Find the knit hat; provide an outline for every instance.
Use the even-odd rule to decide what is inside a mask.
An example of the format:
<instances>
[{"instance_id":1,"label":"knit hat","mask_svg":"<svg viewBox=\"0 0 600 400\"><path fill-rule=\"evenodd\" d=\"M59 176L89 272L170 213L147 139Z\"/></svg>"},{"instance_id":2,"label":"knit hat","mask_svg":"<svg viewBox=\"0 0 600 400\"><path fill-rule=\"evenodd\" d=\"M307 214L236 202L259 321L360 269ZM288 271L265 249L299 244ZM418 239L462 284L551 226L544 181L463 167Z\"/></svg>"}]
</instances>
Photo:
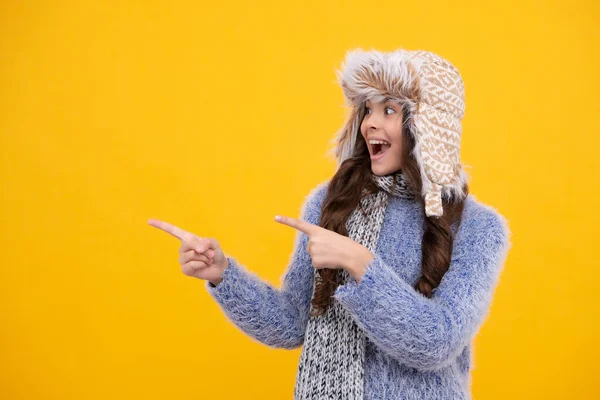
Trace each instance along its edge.
<instances>
[{"instance_id":1,"label":"knit hat","mask_svg":"<svg viewBox=\"0 0 600 400\"><path fill-rule=\"evenodd\" d=\"M433 53L420 50L412 51L401 49L392 52L368 51L354 49L348 51L342 69L335 72L345 97L347 106L351 107L343 127L337 132L333 141L336 146L328 153L336 155L338 167L346 159L353 156L356 140L363 140L360 131L366 100L381 102L390 97L409 109L408 126L415 140L415 147L412 153L419 166L423 184L421 195L425 198L425 211L427 216L443 216L442 196L456 200L464 199L463 185L468 181L468 176L460 162L461 121L464 115L464 84L458 70L448 61Z\"/></svg>"}]
</instances>

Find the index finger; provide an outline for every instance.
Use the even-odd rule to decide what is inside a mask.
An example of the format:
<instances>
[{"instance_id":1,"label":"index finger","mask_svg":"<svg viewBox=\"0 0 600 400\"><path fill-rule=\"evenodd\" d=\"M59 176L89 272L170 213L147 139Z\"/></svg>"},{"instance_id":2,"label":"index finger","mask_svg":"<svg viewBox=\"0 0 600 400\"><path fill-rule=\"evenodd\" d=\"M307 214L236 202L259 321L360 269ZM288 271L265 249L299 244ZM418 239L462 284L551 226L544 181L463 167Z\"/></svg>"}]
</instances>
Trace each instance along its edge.
<instances>
[{"instance_id":1,"label":"index finger","mask_svg":"<svg viewBox=\"0 0 600 400\"><path fill-rule=\"evenodd\" d=\"M186 240L184 239L191 234L178 227L166 222L158 220L152 219L148 220L149 225L153 226L166 232L181 240Z\"/></svg>"},{"instance_id":2,"label":"index finger","mask_svg":"<svg viewBox=\"0 0 600 400\"><path fill-rule=\"evenodd\" d=\"M301 219L292 218L278 215L275 218L276 221L283 224L299 230L308 235L312 234L316 229L314 228L320 228L319 226L311 224Z\"/></svg>"}]
</instances>

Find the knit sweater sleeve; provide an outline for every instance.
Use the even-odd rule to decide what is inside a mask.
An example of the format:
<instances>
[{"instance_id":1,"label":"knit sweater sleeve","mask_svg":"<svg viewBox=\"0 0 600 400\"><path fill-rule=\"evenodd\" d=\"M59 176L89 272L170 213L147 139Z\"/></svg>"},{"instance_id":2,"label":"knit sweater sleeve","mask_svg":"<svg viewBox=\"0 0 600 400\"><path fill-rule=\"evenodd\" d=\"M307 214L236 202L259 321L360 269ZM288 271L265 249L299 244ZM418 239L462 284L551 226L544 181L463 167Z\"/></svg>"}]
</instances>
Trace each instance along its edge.
<instances>
[{"instance_id":1,"label":"knit sweater sleeve","mask_svg":"<svg viewBox=\"0 0 600 400\"><path fill-rule=\"evenodd\" d=\"M360 282L353 279L336 289L334 296L350 313L357 324L374 343L390 356L411 367L421 370L436 370L447 366L473 338L486 318L499 277L511 243L508 225L502 214L486 209L478 212L477 217L462 222L455 240L450 265L431 298L427 298L394 272L393 268L385 262L378 253L368 266Z\"/></svg>"},{"instance_id":2,"label":"knit sweater sleeve","mask_svg":"<svg viewBox=\"0 0 600 400\"><path fill-rule=\"evenodd\" d=\"M297 230L293 252L287 269L280 279L282 285L279 289L264 281L241 265L236 258L228 256L228 265L223 273L221 282L215 286L206 280L205 287L221 308L228 319L246 334L262 343L275 348L293 349L302 345L308 320L310 303L313 291L314 271L311 258L307 251L308 236ZM320 215L321 204L325 196L326 182L319 185L310 192L302 206L300 218L312 224L318 224Z\"/></svg>"}]
</instances>

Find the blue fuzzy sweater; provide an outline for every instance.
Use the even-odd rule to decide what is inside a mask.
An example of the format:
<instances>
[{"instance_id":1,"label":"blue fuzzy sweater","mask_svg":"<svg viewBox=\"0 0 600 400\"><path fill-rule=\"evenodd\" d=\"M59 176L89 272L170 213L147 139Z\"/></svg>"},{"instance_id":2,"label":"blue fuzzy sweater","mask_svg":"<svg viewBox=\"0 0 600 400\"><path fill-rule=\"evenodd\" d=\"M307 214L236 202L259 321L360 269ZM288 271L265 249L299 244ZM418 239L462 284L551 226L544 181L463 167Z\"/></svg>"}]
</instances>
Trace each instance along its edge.
<instances>
[{"instance_id":1,"label":"blue fuzzy sweater","mask_svg":"<svg viewBox=\"0 0 600 400\"><path fill-rule=\"evenodd\" d=\"M486 318L511 242L507 220L494 209L478 201L471 193L465 201L463 220L456 235L450 267L430 299L415 290L413 286L421 275L421 244L423 233L424 210L416 200L392 196L388 205L374 256L360 282L353 280L337 288L334 296L351 314L366 336L365 375L365 399L471 399L472 340ZM230 321L252 338L274 348L295 349L303 344L313 289L313 267L306 249L308 236L298 231L289 264L281 279L281 289L274 287L243 267L235 258L229 256L222 282L216 286L206 280L205 286ZM313 224L318 224L322 205L329 184L327 180L314 188L306 198L301 210L301 218Z\"/></svg>"}]
</instances>

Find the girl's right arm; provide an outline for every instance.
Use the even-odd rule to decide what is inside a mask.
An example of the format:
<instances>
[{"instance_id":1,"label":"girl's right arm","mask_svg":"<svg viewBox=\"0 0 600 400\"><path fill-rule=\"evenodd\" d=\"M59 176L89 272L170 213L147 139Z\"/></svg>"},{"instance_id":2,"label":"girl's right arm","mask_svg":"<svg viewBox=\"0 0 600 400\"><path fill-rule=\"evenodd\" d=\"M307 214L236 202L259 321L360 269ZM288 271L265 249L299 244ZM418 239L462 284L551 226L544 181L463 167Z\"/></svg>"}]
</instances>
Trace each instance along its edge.
<instances>
[{"instance_id":1,"label":"girl's right arm","mask_svg":"<svg viewBox=\"0 0 600 400\"><path fill-rule=\"evenodd\" d=\"M208 280L205 284L207 290L220 306L228 319L249 336L271 347L293 349L303 345L305 330L307 325L314 284L314 269L311 258L306 249L309 236L297 230L293 253L286 271L283 275L281 289L274 287L243 267L235 258L227 256L228 266L223 270L222 279L216 286ZM312 190L302 207L301 218L312 224L318 224L322 205L327 190L326 181Z\"/></svg>"}]
</instances>

